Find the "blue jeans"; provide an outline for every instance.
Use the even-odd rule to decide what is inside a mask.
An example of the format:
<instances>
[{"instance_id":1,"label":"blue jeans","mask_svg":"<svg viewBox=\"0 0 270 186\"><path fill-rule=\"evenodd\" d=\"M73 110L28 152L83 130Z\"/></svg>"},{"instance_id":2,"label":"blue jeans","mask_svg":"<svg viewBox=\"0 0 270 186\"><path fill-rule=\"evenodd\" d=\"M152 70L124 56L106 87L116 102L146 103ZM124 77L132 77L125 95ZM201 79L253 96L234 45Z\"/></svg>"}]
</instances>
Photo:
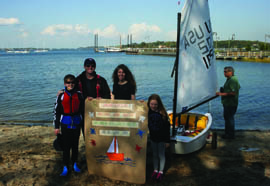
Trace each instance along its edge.
<instances>
[{"instance_id":1,"label":"blue jeans","mask_svg":"<svg viewBox=\"0 0 270 186\"><path fill-rule=\"evenodd\" d=\"M224 112L225 128L225 135L226 135L230 137L234 137L235 129L235 121L234 116L237 110L237 106L223 106L224 108Z\"/></svg>"},{"instance_id":2,"label":"blue jeans","mask_svg":"<svg viewBox=\"0 0 270 186\"><path fill-rule=\"evenodd\" d=\"M153 152L153 162L154 170L156 170L163 171L165 166L165 148L166 150L165 143L163 142L155 142L151 140L151 144Z\"/></svg>"}]
</instances>

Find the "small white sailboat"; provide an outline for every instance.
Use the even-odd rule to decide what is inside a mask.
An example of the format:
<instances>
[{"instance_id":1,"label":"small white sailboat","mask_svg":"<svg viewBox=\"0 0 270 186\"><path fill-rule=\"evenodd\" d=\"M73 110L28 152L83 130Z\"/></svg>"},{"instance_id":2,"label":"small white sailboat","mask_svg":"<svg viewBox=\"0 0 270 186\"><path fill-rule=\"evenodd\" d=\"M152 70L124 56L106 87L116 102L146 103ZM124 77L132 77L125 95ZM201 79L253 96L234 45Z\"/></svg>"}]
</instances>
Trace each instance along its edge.
<instances>
[{"instance_id":1,"label":"small white sailboat","mask_svg":"<svg viewBox=\"0 0 270 186\"><path fill-rule=\"evenodd\" d=\"M112 47L107 47L105 51L106 52L122 52L124 51L120 48Z\"/></svg>"},{"instance_id":2,"label":"small white sailboat","mask_svg":"<svg viewBox=\"0 0 270 186\"><path fill-rule=\"evenodd\" d=\"M177 47L177 51L173 74L175 71L175 79L174 98L173 113L169 113L172 125L171 148L171 152L178 154L187 154L201 149L206 143L206 139L212 124L212 117L210 113L188 112L191 110L217 97L216 95L217 85L217 79L215 63L215 57L213 43L213 33L211 27L209 9L207 0L187 0L182 10L182 15L178 14Z\"/></svg>"},{"instance_id":3,"label":"small white sailboat","mask_svg":"<svg viewBox=\"0 0 270 186\"><path fill-rule=\"evenodd\" d=\"M118 52L124 52L124 50L122 50L121 39L121 35L120 38L120 47L107 47L105 48L105 52L111 53L110 52L112 53L115 52L113 53Z\"/></svg>"},{"instance_id":4,"label":"small white sailboat","mask_svg":"<svg viewBox=\"0 0 270 186\"><path fill-rule=\"evenodd\" d=\"M8 50L5 52L9 53L20 54L26 54L31 52L28 50Z\"/></svg>"},{"instance_id":5,"label":"small white sailboat","mask_svg":"<svg viewBox=\"0 0 270 186\"><path fill-rule=\"evenodd\" d=\"M42 48L37 48L32 52L37 53L42 53L50 51L49 50L45 48L45 44L43 40L42 44Z\"/></svg>"},{"instance_id":6,"label":"small white sailboat","mask_svg":"<svg viewBox=\"0 0 270 186\"><path fill-rule=\"evenodd\" d=\"M102 53L106 52L103 50L96 50L96 52Z\"/></svg>"},{"instance_id":7,"label":"small white sailboat","mask_svg":"<svg viewBox=\"0 0 270 186\"><path fill-rule=\"evenodd\" d=\"M48 50L46 49L37 49L33 51L36 53L41 53L48 52Z\"/></svg>"},{"instance_id":8,"label":"small white sailboat","mask_svg":"<svg viewBox=\"0 0 270 186\"><path fill-rule=\"evenodd\" d=\"M124 159L124 153L119 153L118 142L116 137L113 137L112 143L111 144L107 152L107 154L108 158L112 161L123 161Z\"/></svg>"}]
</instances>

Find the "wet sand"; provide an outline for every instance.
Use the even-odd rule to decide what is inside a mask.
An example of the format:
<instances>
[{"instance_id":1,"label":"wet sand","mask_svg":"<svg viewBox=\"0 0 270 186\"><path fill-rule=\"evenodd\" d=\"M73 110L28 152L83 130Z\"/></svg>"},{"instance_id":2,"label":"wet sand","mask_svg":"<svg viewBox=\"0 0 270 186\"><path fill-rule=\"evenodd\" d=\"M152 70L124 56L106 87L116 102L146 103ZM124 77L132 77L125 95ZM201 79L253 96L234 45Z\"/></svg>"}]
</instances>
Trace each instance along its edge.
<instances>
[{"instance_id":1,"label":"wet sand","mask_svg":"<svg viewBox=\"0 0 270 186\"><path fill-rule=\"evenodd\" d=\"M179 155L171 154L168 149L166 153L166 167L164 180L157 185L200 186L231 186L235 185L240 186L270 185L270 131L237 131L235 140L225 140L220 137L223 133L222 131L217 131L218 135L218 145L217 149L212 149L212 144L206 144L200 151L185 155ZM79 157L79 162L82 172L78 174L72 173L66 178L58 176L62 170L62 157L61 152L56 152L53 147L52 143L55 138L52 127L32 126L34 127L0 124L0 185L77 185L137 185L134 184L110 179L95 175L88 175L85 157L85 148L83 138L80 138ZM146 174L147 178L145 185L156 185L148 179L152 171L152 155L149 149L147 156Z\"/></svg>"}]
</instances>

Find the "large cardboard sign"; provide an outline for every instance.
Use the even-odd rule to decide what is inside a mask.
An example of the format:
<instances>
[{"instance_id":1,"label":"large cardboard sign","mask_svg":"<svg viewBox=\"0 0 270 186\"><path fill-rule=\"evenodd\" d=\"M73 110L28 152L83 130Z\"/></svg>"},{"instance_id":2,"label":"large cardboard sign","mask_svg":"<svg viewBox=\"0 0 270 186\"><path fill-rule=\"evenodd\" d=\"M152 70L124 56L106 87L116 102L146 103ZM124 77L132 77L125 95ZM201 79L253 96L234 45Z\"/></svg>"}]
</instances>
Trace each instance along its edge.
<instances>
[{"instance_id":1,"label":"large cardboard sign","mask_svg":"<svg viewBox=\"0 0 270 186\"><path fill-rule=\"evenodd\" d=\"M88 170L89 174L94 174L99 175L113 179L134 183L141 184L145 183L146 169L147 136L148 130L147 122L148 110L146 102L131 100L118 100L96 99L91 101L86 100L85 105L85 132L86 154Z\"/></svg>"}]
</instances>

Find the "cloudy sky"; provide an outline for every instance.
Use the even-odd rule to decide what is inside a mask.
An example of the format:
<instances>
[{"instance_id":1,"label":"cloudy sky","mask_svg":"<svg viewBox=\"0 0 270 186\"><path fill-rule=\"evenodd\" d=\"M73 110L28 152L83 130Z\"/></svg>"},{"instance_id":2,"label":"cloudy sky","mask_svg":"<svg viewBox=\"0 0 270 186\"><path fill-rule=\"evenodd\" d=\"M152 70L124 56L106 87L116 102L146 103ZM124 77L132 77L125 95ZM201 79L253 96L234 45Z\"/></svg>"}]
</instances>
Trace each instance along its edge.
<instances>
[{"instance_id":1,"label":"cloudy sky","mask_svg":"<svg viewBox=\"0 0 270 186\"><path fill-rule=\"evenodd\" d=\"M142 42L161 41L175 41L176 37L177 13L180 12L186 0L0 0L0 48L29 47L68 48L73 48L90 46L94 45L94 34L99 34L99 45L108 46L119 45L121 36L122 44L127 44L127 35L132 34L132 41L138 43ZM218 40L228 40L235 33L235 39L240 40L254 40L265 41L265 34L270 34L270 0L209 0L210 12L213 30L217 33ZM270 37L266 40L270 43Z\"/></svg>"}]
</instances>

